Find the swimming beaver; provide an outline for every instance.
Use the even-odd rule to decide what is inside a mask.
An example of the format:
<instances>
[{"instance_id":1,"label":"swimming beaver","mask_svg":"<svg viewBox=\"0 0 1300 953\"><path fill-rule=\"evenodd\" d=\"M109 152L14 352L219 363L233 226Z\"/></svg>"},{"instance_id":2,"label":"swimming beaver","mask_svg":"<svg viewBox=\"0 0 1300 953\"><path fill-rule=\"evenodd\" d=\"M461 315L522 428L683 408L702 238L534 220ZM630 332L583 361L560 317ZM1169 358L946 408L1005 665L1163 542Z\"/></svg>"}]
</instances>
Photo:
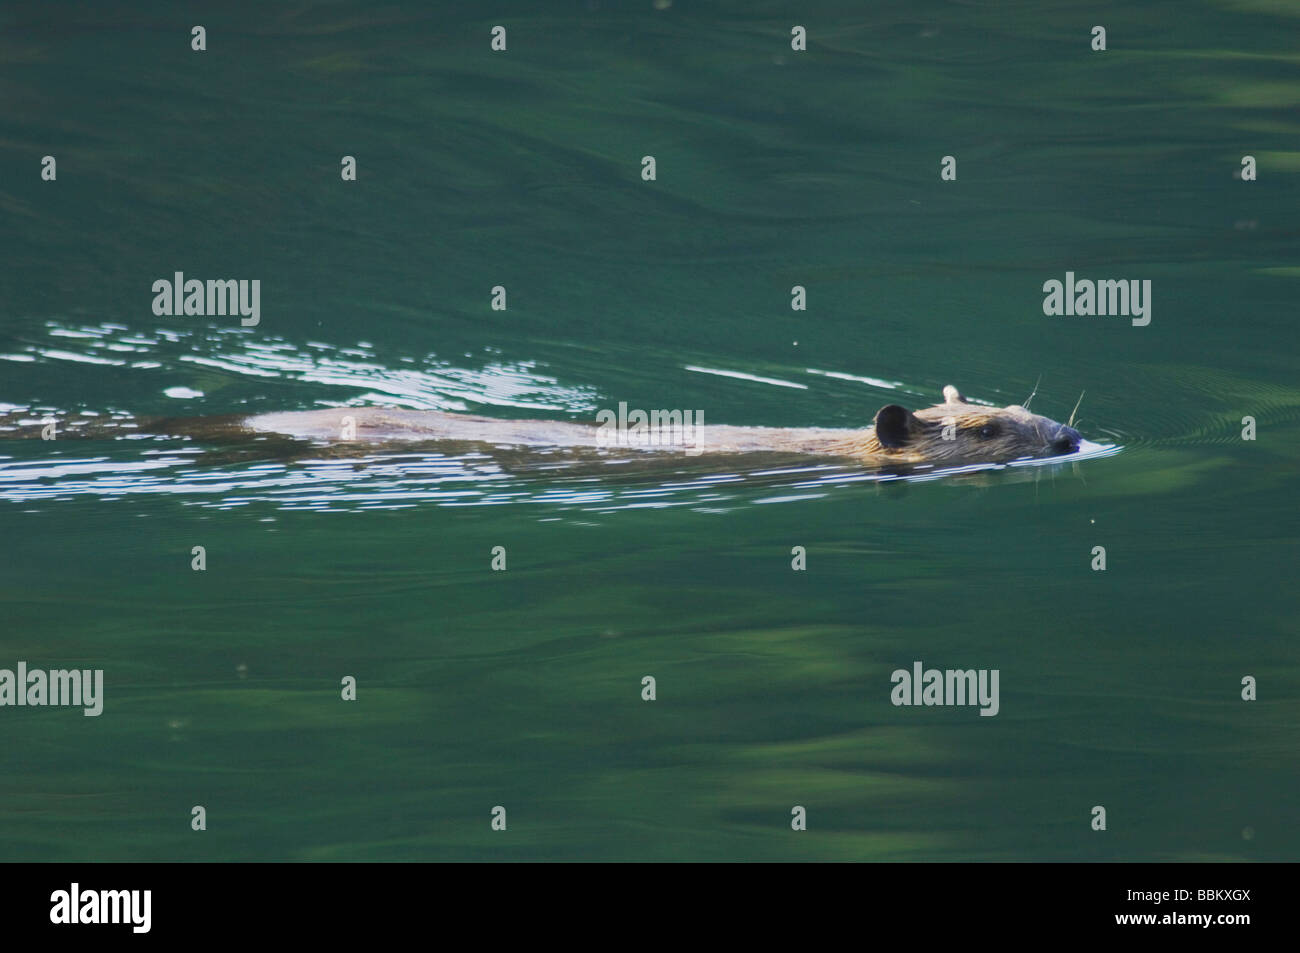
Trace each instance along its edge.
<instances>
[{"instance_id":1,"label":"swimming beaver","mask_svg":"<svg viewBox=\"0 0 1300 953\"><path fill-rule=\"evenodd\" d=\"M844 457L870 464L944 464L1009 461L1022 458L1055 456L1078 451L1081 437L1072 427L1032 413L1018 405L996 408L971 404L951 384L943 389L944 403L913 412L891 403L876 413L873 426L864 429L778 428L708 425L688 426L676 432L670 444L638 444L635 439L616 445L706 453L779 453ZM376 408L342 408L265 414L242 419L245 430L327 442L400 443L452 441L500 446L593 448L611 445L607 434L594 425L540 420L507 420L443 412Z\"/></svg>"},{"instance_id":2,"label":"swimming beaver","mask_svg":"<svg viewBox=\"0 0 1300 953\"><path fill-rule=\"evenodd\" d=\"M971 404L950 384L943 389L944 403L913 412L893 403L878 410L872 427L861 429L745 427L717 425L685 426L661 443L611 442L605 429L592 424L539 420L508 420L438 411L371 407L282 412L248 416L144 419L125 425L81 419L60 423L57 434L71 436L169 435L227 443L278 436L289 441L311 441L328 444L341 453L353 446L453 443L504 448L566 448L578 452L612 446L686 451L692 455L752 453L829 456L852 459L871 466L992 463L1073 453L1080 448L1081 435L1070 426L1033 413L1018 405L997 408ZM0 430L2 436L36 436L39 426Z\"/></svg>"}]
</instances>

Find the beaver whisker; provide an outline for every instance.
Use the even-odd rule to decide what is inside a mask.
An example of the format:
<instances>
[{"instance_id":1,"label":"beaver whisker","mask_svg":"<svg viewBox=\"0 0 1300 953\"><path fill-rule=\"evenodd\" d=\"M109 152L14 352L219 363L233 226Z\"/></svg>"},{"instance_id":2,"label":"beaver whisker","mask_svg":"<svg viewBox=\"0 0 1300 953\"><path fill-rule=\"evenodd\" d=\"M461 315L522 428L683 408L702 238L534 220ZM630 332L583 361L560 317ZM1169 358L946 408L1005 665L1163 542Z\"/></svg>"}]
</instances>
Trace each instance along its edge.
<instances>
[{"instance_id":1,"label":"beaver whisker","mask_svg":"<svg viewBox=\"0 0 1300 953\"><path fill-rule=\"evenodd\" d=\"M1075 407L1070 416L1067 425L1073 427L1075 424L1075 416L1081 404L1083 398L1086 393L1086 390L1081 392L1080 397L1076 403Z\"/></svg>"},{"instance_id":2,"label":"beaver whisker","mask_svg":"<svg viewBox=\"0 0 1300 953\"><path fill-rule=\"evenodd\" d=\"M1040 374L1030 395L1022 405L1028 411L1032 400L1036 394L1041 381L1042 375Z\"/></svg>"}]
</instances>

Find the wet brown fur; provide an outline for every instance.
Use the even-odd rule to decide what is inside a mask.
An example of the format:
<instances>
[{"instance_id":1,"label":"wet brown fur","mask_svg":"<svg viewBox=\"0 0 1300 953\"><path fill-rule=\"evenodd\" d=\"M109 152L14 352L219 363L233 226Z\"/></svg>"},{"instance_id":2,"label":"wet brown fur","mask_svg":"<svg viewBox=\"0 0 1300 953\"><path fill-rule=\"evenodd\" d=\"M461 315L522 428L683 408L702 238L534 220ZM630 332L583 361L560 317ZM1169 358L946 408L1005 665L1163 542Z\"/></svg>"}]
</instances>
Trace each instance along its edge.
<instances>
[{"instance_id":1,"label":"wet brown fur","mask_svg":"<svg viewBox=\"0 0 1300 953\"><path fill-rule=\"evenodd\" d=\"M906 412L907 440L900 446L883 446L876 426L863 431L861 436L847 439L842 446L845 455L868 460L886 460L902 463L928 463L1005 462L1021 458L1059 455L1078 448L1078 433L1053 420L1033 413L1018 404L999 408L968 403L954 386L948 385L944 390L944 402L915 412ZM1068 450L1056 442L1068 439L1073 445Z\"/></svg>"},{"instance_id":2,"label":"wet brown fur","mask_svg":"<svg viewBox=\"0 0 1300 953\"><path fill-rule=\"evenodd\" d=\"M455 413L384 408L339 408L258 415L160 419L125 422L68 421L57 428L60 436L108 437L129 434L168 435L224 444L255 445L275 456L291 455L290 448L308 441L336 456L394 446L405 448L433 444L446 449L484 449L491 453L561 452L580 457L600 453L665 451L683 452L683 446L601 448L595 425L543 420L507 420ZM952 384L944 388L944 402L915 412L893 404L880 409L873 426L860 429L742 427L707 425L697 428L698 454L771 454L849 458L870 466L955 465L1058 455L1078 449L1079 434L1066 426L1016 405L999 408L970 404ZM27 426L3 436L38 436L40 427ZM344 440L341 423L351 417L356 434Z\"/></svg>"}]
</instances>

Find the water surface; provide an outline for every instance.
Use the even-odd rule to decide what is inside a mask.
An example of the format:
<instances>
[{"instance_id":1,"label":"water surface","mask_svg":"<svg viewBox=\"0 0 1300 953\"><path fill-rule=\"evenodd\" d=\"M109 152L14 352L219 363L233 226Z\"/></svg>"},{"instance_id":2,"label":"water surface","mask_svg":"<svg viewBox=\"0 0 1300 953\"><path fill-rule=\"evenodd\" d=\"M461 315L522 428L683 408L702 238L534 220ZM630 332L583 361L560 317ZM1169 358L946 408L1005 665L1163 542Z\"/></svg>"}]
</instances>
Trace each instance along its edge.
<instances>
[{"instance_id":1,"label":"water surface","mask_svg":"<svg viewBox=\"0 0 1300 953\"><path fill-rule=\"evenodd\" d=\"M0 858L8 860L578 860L1273 860L1297 858L1295 500L1300 414L1295 355L1297 112L1296 10L1280 3L1023 4L661 3L506 5L227 4L195 14L161 3L103 12L69 4L9 4L0 16L0 237L0 403L6 419L220 415L380 403L511 417L591 420L600 407L699 408L711 424L861 427L885 404L930 405L948 382L980 400L1067 418L1082 393L1079 430L1116 451L1081 461L900 481L824 461L751 469L689 460L672 469L508 467L485 453L227 454L182 439L0 440L0 666L104 668L107 696L100 718L55 708L0 708ZM174 274L262 280L262 322L152 315L152 281ZM890 674L918 660L936 667L1000 670L1000 712L890 705ZM1153 281L1152 320L1044 317L1042 283L1066 274ZM208 52L188 49L194 18L208 27ZM1257 156L1259 181L1233 178L1244 154ZM493 24L508 26L508 53L489 52ZM809 27L809 51L790 51L792 23ZM1108 51L1087 49L1092 24L1108 26ZM358 181L340 181L340 156L357 156ZM357 702L338 699L343 675L359 680ZM38 179L44 154L57 156L57 182ZM208 831L189 830L194 804L208 808ZM808 311L790 310L791 286L807 287ZM790 831L792 806L807 807L808 831ZM489 830L494 805L508 808L508 831ZM939 180L943 155L957 157L957 181ZM1240 700L1245 675L1259 679L1259 701ZM1089 829L1093 805L1107 808L1108 831ZM657 157L657 181L640 180L643 155ZM509 290L505 312L488 306L495 285ZM657 679L657 701L640 700L644 675Z\"/></svg>"}]
</instances>

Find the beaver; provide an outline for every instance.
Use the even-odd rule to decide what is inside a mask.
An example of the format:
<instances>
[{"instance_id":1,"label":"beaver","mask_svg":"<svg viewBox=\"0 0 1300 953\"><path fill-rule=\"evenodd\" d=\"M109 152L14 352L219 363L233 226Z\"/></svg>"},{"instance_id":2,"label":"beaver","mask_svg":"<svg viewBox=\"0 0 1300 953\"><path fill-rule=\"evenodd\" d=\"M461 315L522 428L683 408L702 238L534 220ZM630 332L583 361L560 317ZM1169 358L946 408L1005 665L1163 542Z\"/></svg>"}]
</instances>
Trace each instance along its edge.
<instances>
[{"instance_id":1,"label":"beaver","mask_svg":"<svg viewBox=\"0 0 1300 953\"><path fill-rule=\"evenodd\" d=\"M861 429L747 427L702 424L677 430L666 443L631 440L617 445L649 450L674 449L696 454L772 453L842 457L870 465L1000 463L1025 458L1058 456L1079 451L1081 436L1074 428L1015 405L1000 408L971 404L952 384L943 388L943 403L912 412L897 404L884 405L875 415L873 426ZM454 442L502 447L597 448L609 446L608 436L593 424L538 420L508 420L456 413L388 408L339 408L335 409L262 414L244 418L237 425L247 431L326 443L399 444Z\"/></svg>"},{"instance_id":2,"label":"beaver","mask_svg":"<svg viewBox=\"0 0 1300 953\"><path fill-rule=\"evenodd\" d=\"M580 453L613 446L649 450L684 450L690 454L772 454L845 458L870 466L960 465L1057 456L1078 452L1082 438L1076 429L1013 404L1002 408L972 404L953 385L943 388L943 403L913 411L892 403L876 412L872 426L864 428L773 428L698 424L678 429L664 442L632 440L611 444L607 433L594 424L540 420L509 420L441 411L370 407L278 412L246 416L144 419L125 424L72 421L59 425L59 435L94 437L133 435L175 436L226 443L268 439L326 445L345 454L349 448L451 444L512 449L565 449ZM38 428L29 427L0 436L34 436Z\"/></svg>"}]
</instances>

